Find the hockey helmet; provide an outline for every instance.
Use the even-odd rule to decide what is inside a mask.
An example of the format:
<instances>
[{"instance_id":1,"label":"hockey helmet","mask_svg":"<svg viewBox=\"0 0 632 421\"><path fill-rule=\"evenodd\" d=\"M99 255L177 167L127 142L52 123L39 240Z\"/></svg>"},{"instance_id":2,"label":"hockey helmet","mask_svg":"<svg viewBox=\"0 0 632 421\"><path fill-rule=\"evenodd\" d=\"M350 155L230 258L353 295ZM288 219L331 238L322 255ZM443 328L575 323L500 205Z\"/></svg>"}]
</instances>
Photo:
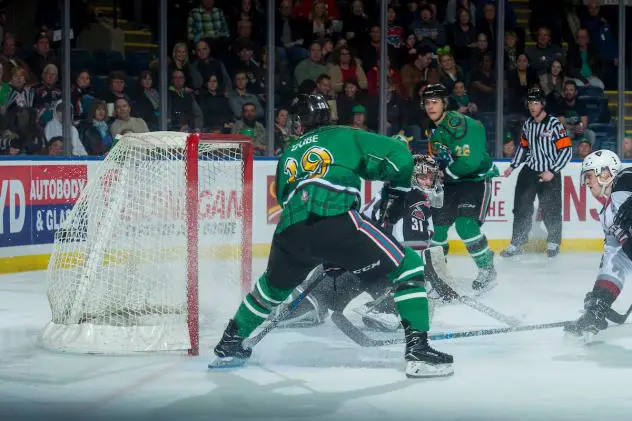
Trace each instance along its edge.
<instances>
[{"instance_id":1,"label":"hockey helmet","mask_svg":"<svg viewBox=\"0 0 632 421\"><path fill-rule=\"evenodd\" d=\"M612 182L616 176L622 169L622 164L620 159L617 154L609 150L600 150L593 152L584 158L581 169L581 177L580 181L582 185L585 185L587 181L587 176L590 172L597 176L597 181L602 186L601 195L603 195L606 189ZM602 173L606 169L610 172L610 176L605 180L601 177Z\"/></svg>"},{"instance_id":2,"label":"hockey helmet","mask_svg":"<svg viewBox=\"0 0 632 421\"><path fill-rule=\"evenodd\" d=\"M439 99L444 100L446 103L450 95L447 89L444 85L440 84L429 84L425 89L422 94L421 100L422 104L421 104L423 109L425 101L429 99Z\"/></svg>"},{"instance_id":3,"label":"hockey helmet","mask_svg":"<svg viewBox=\"0 0 632 421\"><path fill-rule=\"evenodd\" d=\"M316 128L321 125L325 125L330 122L331 112L329 105L325 98L321 95L317 94L298 94L291 103L289 110L290 117L293 125L300 125L308 129Z\"/></svg>"},{"instance_id":4,"label":"hockey helmet","mask_svg":"<svg viewBox=\"0 0 632 421\"><path fill-rule=\"evenodd\" d=\"M413 173L411 183L411 185L425 192L434 191L436 187L437 183L439 168L437 161L430 155L417 154L413 156L414 162Z\"/></svg>"},{"instance_id":5,"label":"hockey helmet","mask_svg":"<svg viewBox=\"0 0 632 421\"><path fill-rule=\"evenodd\" d=\"M546 100L546 96L544 92L541 88L537 87L533 87L528 90L527 95L527 103L530 102L539 102L543 104L544 105Z\"/></svg>"}]
</instances>

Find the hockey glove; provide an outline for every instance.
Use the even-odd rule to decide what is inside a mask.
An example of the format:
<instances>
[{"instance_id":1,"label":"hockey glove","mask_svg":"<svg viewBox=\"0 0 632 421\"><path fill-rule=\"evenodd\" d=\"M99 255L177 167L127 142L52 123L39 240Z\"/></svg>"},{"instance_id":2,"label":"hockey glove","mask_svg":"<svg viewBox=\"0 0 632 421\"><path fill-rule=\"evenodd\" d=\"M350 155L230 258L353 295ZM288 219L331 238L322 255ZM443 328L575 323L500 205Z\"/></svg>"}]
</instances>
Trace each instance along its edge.
<instances>
[{"instance_id":1,"label":"hockey glove","mask_svg":"<svg viewBox=\"0 0 632 421\"><path fill-rule=\"evenodd\" d=\"M443 145L444 144L435 141L432 145L432 154L434 159L436 160L440 170L442 170L448 167L454 161L452 157L451 153L447 146Z\"/></svg>"},{"instance_id":2,"label":"hockey glove","mask_svg":"<svg viewBox=\"0 0 632 421\"><path fill-rule=\"evenodd\" d=\"M403 217L404 208L407 191L393 188L387 183L384 183L381 193L381 197L379 207L381 220L377 222L382 226L385 224L394 225L397 221Z\"/></svg>"},{"instance_id":3,"label":"hockey glove","mask_svg":"<svg viewBox=\"0 0 632 421\"><path fill-rule=\"evenodd\" d=\"M626 199L626 200L619 208L613 222L613 225L629 233L631 232L632 228L632 195Z\"/></svg>"},{"instance_id":4,"label":"hockey glove","mask_svg":"<svg viewBox=\"0 0 632 421\"><path fill-rule=\"evenodd\" d=\"M621 246L624 252L628 258L632 260L632 241L630 241L630 233L626 230L618 226L612 226L612 232L615 237Z\"/></svg>"}]
</instances>

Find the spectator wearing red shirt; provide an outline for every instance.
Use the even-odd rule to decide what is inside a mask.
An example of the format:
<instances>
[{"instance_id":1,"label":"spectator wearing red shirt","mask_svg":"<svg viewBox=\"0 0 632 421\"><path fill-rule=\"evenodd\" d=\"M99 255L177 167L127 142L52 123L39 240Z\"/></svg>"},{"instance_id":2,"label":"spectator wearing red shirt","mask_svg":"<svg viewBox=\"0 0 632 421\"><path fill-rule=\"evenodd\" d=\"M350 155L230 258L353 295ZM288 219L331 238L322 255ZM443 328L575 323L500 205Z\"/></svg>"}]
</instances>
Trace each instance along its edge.
<instances>
[{"instance_id":1,"label":"spectator wearing red shirt","mask_svg":"<svg viewBox=\"0 0 632 421\"><path fill-rule=\"evenodd\" d=\"M311 13L313 6L314 2L325 1L323 0L303 0L293 9L292 16L297 17L303 17L307 18ZM335 0L326 0L325 5L326 3L327 14L330 19L335 20L340 19L340 12Z\"/></svg>"},{"instance_id":2,"label":"spectator wearing red shirt","mask_svg":"<svg viewBox=\"0 0 632 421\"><path fill-rule=\"evenodd\" d=\"M379 60L377 64L371 68L367 75L368 89L368 96L377 96L379 93ZM401 92L401 75L398 70L391 65L391 61L387 58L388 71L387 76L387 81L394 86L396 92Z\"/></svg>"},{"instance_id":3,"label":"spectator wearing red shirt","mask_svg":"<svg viewBox=\"0 0 632 421\"><path fill-rule=\"evenodd\" d=\"M337 93L342 92L345 82L351 80L356 80L361 89L368 89L367 77L364 71L360 65L358 65L357 59L351 55L350 49L346 47L341 47L333 52L333 63L328 66L328 73L331 78L333 91Z\"/></svg>"}]
</instances>

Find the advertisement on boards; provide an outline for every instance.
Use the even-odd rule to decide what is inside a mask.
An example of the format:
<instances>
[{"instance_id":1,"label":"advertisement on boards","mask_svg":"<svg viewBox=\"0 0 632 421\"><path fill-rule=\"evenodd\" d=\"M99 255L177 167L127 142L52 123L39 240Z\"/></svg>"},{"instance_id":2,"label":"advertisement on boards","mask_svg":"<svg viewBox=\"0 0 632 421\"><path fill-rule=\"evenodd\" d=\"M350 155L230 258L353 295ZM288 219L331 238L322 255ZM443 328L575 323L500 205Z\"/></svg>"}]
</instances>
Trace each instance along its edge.
<instances>
[{"instance_id":1,"label":"advertisement on boards","mask_svg":"<svg viewBox=\"0 0 632 421\"><path fill-rule=\"evenodd\" d=\"M55 233L67 216L80 195L87 182L87 167L84 163L79 165L20 165L5 167L0 178L0 210L1 214L0 233L0 247L10 247L53 243Z\"/></svg>"}]
</instances>

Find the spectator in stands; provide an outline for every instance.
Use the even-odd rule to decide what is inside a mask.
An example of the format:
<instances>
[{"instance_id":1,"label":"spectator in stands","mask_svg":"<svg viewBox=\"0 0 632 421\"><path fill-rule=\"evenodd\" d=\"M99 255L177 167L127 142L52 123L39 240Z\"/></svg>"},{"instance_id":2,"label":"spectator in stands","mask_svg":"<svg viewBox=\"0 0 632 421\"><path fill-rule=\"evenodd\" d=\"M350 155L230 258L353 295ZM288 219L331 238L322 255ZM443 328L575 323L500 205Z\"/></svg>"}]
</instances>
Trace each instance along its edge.
<instances>
[{"instance_id":1,"label":"spectator in stands","mask_svg":"<svg viewBox=\"0 0 632 421\"><path fill-rule=\"evenodd\" d=\"M404 40L405 32L403 27L398 23L396 9L393 5L388 7L387 22L387 44L389 48L389 51L396 49L400 47Z\"/></svg>"},{"instance_id":2,"label":"spectator in stands","mask_svg":"<svg viewBox=\"0 0 632 421\"><path fill-rule=\"evenodd\" d=\"M582 138L578 143L576 152L575 157L582 160L592 152L592 143L587 139L586 138Z\"/></svg>"},{"instance_id":3,"label":"spectator in stands","mask_svg":"<svg viewBox=\"0 0 632 421\"><path fill-rule=\"evenodd\" d=\"M537 38L540 27L546 27L551 29L550 34L554 44L560 44L562 40L564 8L565 0L529 0L528 4L530 11L529 27L533 38Z\"/></svg>"},{"instance_id":4,"label":"spectator in stands","mask_svg":"<svg viewBox=\"0 0 632 421\"><path fill-rule=\"evenodd\" d=\"M2 62L0 62L0 115L4 115L6 111L9 95L11 91L11 87L8 82L5 82L3 76L4 72L4 68Z\"/></svg>"},{"instance_id":5,"label":"spectator in stands","mask_svg":"<svg viewBox=\"0 0 632 421\"><path fill-rule=\"evenodd\" d=\"M399 93L399 88L389 81L389 85L387 90L386 105L387 119L386 126L387 134L391 136L399 132L403 129L402 118L402 112L403 102ZM379 117L378 109L374 107L376 118L370 120L375 122L375 128L378 129L377 124ZM373 104L376 105L377 101Z\"/></svg>"},{"instance_id":6,"label":"spectator in stands","mask_svg":"<svg viewBox=\"0 0 632 421\"><path fill-rule=\"evenodd\" d=\"M266 132L264 126L257 121L257 115L260 114L255 103L249 103L247 102L243 104L241 112L241 118L237 120L231 132L237 134L249 129L252 130L254 143L253 146L255 155L261 156L265 155L267 148Z\"/></svg>"},{"instance_id":7,"label":"spectator in stands","mask_svg":"<svg viewBox=\"0 0 632 421\"><path fill-rule=\"evenodd\" d=\"M59 85L58 84L58 68L53 64L49 64L44 67L42 75L42 82L34 87L35 93L34 107L35 107L40 117L39 121L42 126L44 126L54 118L56 104L62 99L62 93Z\"/></svg>"},{"instance_id":8,"label":"spectator in stands","mask_svg":"<svg viewBox=\"0 0 632 421\"><path fill-rule=\"evenodd\" d=\"M322 0L303 0L298 2L292 12L293 16L307 18L311 12L315 3ZM326 12L329 19L334 20L340 19L340 12L338 8L336 0L326 0L325 7Z\"/></svg>"},{"instance_id":9,"label":"spectator in stands","mask_svg":"<svg viewBox=\"0 0 632 421\"><path fill-rule=\"evenodd\" d=\"M91 107L87 115L87 119L82 121L77 128L82 143L88 155L101 155L109 151L113 144L113 137L107 122L108 118L107 105L104 100L96 99L91 103Z\"/></svg>"},{"instance_id":10,"label":"spectator in stands","mask_svg":"<svg viewBox=\"0 0 632 421\"><path fill-rule=\"evenodd\" d=\"M186 86L193 87L193 81L191 75L189 56L188 47L186 43L182 42L177 42L174 46L172 50L172 55L169 61L167 69L168 74L172 74L174 70L181 70L185 74L186 78Z\"/></svg>"},{"instance_id":11,"label":"spectator in stands","mask_svg":"<svg viewBox=\"0 0 632 421\"><path fill-rule=\"evenodd\" d=\"M509 102L506 108L510 113L520 114L524 114L528 111L525 107L527 97L527 93L529 89L539 84L539 79L537 73L530 67L528 57L524 54L520 54L517 58L515 70L509 71L506 75Z\"/></svg>"},{"instance_id":12,"label":"spectator in stands","mask_svg":"<svg viewBox=\"0 0 632 421\"><path fill-rule=\"evenodd\" d=\"M440 80L440 83L444 85L448 91L452 91L453 88L456 81L462 81L466 80L465 73L456 63L449 46L438 48L437 53L439 64L438 72Z\"/></svg>"},{"instance_id":13,"label":"spectator in stands","mask_svg":"<svg viewBox=\"0 0 632 421\"><path fill-rule=\"evenodd\" d=\"M453 85L451 98L452 102L456 105L458 112L468 115L472 116L478 112L478 108L475 103L471 101L466 89L465 82L462 80L456 80Z\"/></svg>"},{"instance_id":14,"label":"spectator in stands","mask_svg":"<svg viewBox=\"0 0 632 421\"><path fill-rule=\"evenodd\" d=\"M613 29L613 25L600 13L600 6L598 0L588 0L586 6L589 15L583 20L583 26L587 29L591 42L599 53L603 70L602 79L608 89L616 89L617 78L616 69L619 63L618 56L618 47L616 39L616 33Z\"/></svg>"},{"instance_id":15,"label":"spectator in stands","mask_svg":"<svg viewBox=\"0 0 632 421\"><path fill-rule=\"evenodd\" d=\"M292 69L300 62L308 57L308 53L305 47L305 33L304 22L300 19L295 18L291 16L292 10L292 0L281 0L275 20L276 53L282 61L287 61Z\"/></svg>"},{"instance_id":16,"label":"spectator in stands","mask_svg":"<svg viewBox=\"0 0 632 421\"><path fill-rule=\"evenodd\" d=\"M115 137L123 132L123 131L128 130L133 133L145 133L150 131L145 121L140 118L135 117L131 117L131 105L129 100L124 97L116 98L115 107L116 118L112 123L110 127L110 132L113 137Z\"/></svg>"},{"instance_id":17,"label":"spectator in stands","mask_svg":"<svg viewBox=\"0 0 632 421\"><path fill-rule=\"evenodd\" d=\"M545 27L539 27L537 35L537 40L536 45L527 47L525 51L530 63L531 67L540 75L546 72L554 60L557 60L565 66L565 58L563 50L559 45L551 43L551 32L549 28Z\"/></svg>"},{"instance_id":18,"label":"spectator in stands","mask_svg":"<svg viewBox=\"0 0 632 421\"><path fill-rule=\"evenodd\" d=\"M518 43L518 37L514 31L507 31L505 34L505 45L504 49L505 61L505 70L510 71L515 70L518 56L524 52L524 49L521 44Z\"/></svg>"},{"instance_id":19,"label":"spectator in stands","mask_svg":"<svg viewBox=\"0 0 632 421\"><path fill-rule=\"evenodd\" d=\"M6 117L6 129L1 137L9 140L9 149L17 149L18 153L9 153L14 154L35 154L42 150L47 144L46 137L41 127L38 123L38 118L37 113L34 108L16 107L10 110Z\"/></svg>"},{"instance_id":20,"label":"spectator in stands","mask_svg":"<svg viewBox=\"0 0 632 421\"><path fill-rule=\"evenodd\" d=\"M564 84L567 79L564 72L562 64L559 60L554 60L546 73L540 76L540 86L546 95L548 103L547 105L547 109L552 108L554 109L561 99L564 87Z\"/></svg>"},{"instance_id":21,"label":"spectator in stands","mask_svg":"<svg viewBox=\"0 0 632 421\"><path fill-rule=\"evenodd\" d=\"M336 104L338 120L338 124L347 125L351 123L353 117L352 112L353 107L364 102L364 97L356 80L350 80L345 82L343 91L337 96Z\"/></svg>"},{"instance_id":22,"label":"spectator in stands","mask_svg":"<svg viewBox=\"0 0 632 421\"><path fill-rule=\"evenodd\" d=\"M283 152L291 140L291 126L288 117L288 110L285 108L279 108L276 115L275 122L275 142L274 146L275 152L275 156L278 156L283 153Z\"/></svg>"},{"instance_id":23,"label":"spectator in stands","mask_svg":"<svg viewBox=\"0 0 632 421\"><path fill-rule=\"evenodd\" d=\"M454 59L462 66L468 66L471 61L473 50L476 47L477 37L475 26L471 20L473 11L461 7L458 11L458 21L452 24L446 28L448 44L453 50ZM456 2L456 0L451 1Z\"/></svg>"},{"instance_id":24,"label":"spectator in stands","mask_svg":"<svg viewBox=\"0 0 632 421\"><path fill-rule=\"evenodd\" d=\"M418 54L417 47L417 41L415 36L412 31L408 31L404 40L400 47L394 51L394 57L396 65L400 68L409 63L412 63L416 58Z\"/></svg>"},{"instance_id":25,"label":"spectator in stands","mask_svg":"<svg viewBox=\"0 0 632 421\"><path fill-rule=\"evenodd\" d=\"M200 89L211 74L215 74L219 79L219 86L229 91L232 89L232 81L223 62L215 58L211 57L211 52L210 47L207 41L203 40L197 42L196 47L196 60L190 64L190 74L193 84L191 87L196 90Z\"/></svg>"},{"instance_id":26,"label":"spectator in stands","mask_svg":"<svg viewBox=\"0 0 632 421\"><path fill-rule=\"evenodd\" d=\"M253 37L253 22L247 19L240 19L237 24L237 30L236 34L237 36L234 41L233 46L244 45L250 45L253 51L254 56L259 57L263 46L262 41L263 37L258 39ZM237 50L232 53L238 54ZM249 0L243 0L246 1L251 1Z\"/></svg>"},{"instance_id":27,"label":"spectator in stands","mask_svg":"<svg viewBox=\"0 0 632 421\"><path fill-rule=\"evenodd\" d=\"M469 68L473 70L478 69L480 63L484 55L490 55L492 58L492 62L495 55L495 51L491 47L488 41L487 35L483 33L479 33L477 36L477 40L476 45L473 51Z\"/></svg>"},{"instance_id":28,"label":"spectator in stands","mask_svg":"<svg viewBox=\"0 0 632 421\"><path fill-rule=\"evenodd\" d=\"M332 39L328 38L323 38L321 42L322 56L321 62L327 66L332 63L333 57L334 45Z\"/></svg>"},{"instance_id":29,"label":"spectator in stands","mask_svg":"<svg viewBox=\"0 0 632 421\"><path fill-rule=\"evenodd\" d=\"M56 136L49 140L47 145L41 152L42 155L53 156L64 156L64 142L62 136Z\"/></svg>"},{"instance_id":30,"label":"spectator in stands","mask_svg":"<svg viewBox=\"0 0 632 421\"><path fill-rule=\"evenodd\" d=\"M0 57L1 62L4 68L3 80L6 82L10 81L13 69L17 67L20 68L25 69L26 73L26 80L29 85L36 83L36 78L34 78L26 61L22 58L23 54L22 55L17 46L17 42L15 37L12 33L5 32L2 44L2 53Z\"/></svg>"},{"instance_id":31,"label":"spectator in stands","mask_svg":"<svg viewBox=\"0 0 632 421\"><path fill-rule=\"evenodd\" d=\"M333 63L328 66L328 73L332 81L332 86L333 90L336 94L341 92L345 81L353 79L357 81L361 89L367 89L367 77L363 69L358 63L357 58L352 56L351 51L348 47L340 47L333 52Z\"/></svg>"},{"instance_id":32,"label":"spectator in stands","mask_svg":"<svg viewBox=\"0 0 632 421\"><path fill-rule=\"evenodd\" d=\"M332 80L328 74L321 74L316 80L316 86L313 93L322 95L325 99L329 100L335 98L335 94L332 88Z\"/></svg>"},{"instance_id":33,"label":"spectator in stands","mask_svg":"<svg viewBox=\"0 0 632 421\"><path fill-rule=\"evenodd\" d=\"M354 128L364 130L368 130L367 123L366 125L367 119L367 108L363 105L360 104L353 107L351 111L352 111L352 120L350 126Z\"/></svg>"},{"instance_id":34,"label":"spectator in stands","mask_svg":"<svg viewBox=\"0 0 632 421\"><path fill-rule=\"evenodd\" d=\"M44 68L49 64L53 64L59 68L59 60L51 49L50 44L49 34L45 32L41 32L37 36L33 50L25 56L25 59L31 72L37 76L42 75Z\"/></svg>"},{"instance_id":35,"label":"spectator in stands","mask_svg":"<svg viewBox=\"0 0 632 421\"><path fill-rule=\"evenodd\" d=\"M226 93L219 85L219 80L216 74L212 74L209 78L204 88L199 91L196 100L202 112L204 122L203 127L203 131L217 133L228 133L234 125L235 118L229 104L228 98Z\"/></svg>"},{"instance_id":36,"label":"spectator in stands","mask_svg":"<svg viewBox=\"0 0 632 421\"><path fill-rule=\"evenodd\" d=\"M491 112L495 111L496 78L493 72L493 59L491 53L485 53L481 58L479 64L478 69L472 72L470 82L471 82L470 91L473 100L477 105L481 112Z\"/></svg>"},{"instance_id":37,"label":"spectator in stands","mask_svg":"<svg viewBox=\"0 0 632 421\"><path fill-rule=\"evenodd\" d=\"M235 75L238 71L245 73L248 79L247 90L252 93L258 95L266 92L258 85L257 76L260 70L260 63L254 59L254 49L252 44L248 41L242 40L236 44L233 50L236 54L230 64L230 73Z\"/></svg>"},{"instance_id":38,"label":"spectator in stands","mask_svg":"<svg viewBox=\"0 0 632 421\"><path fill-rule=\"evenodd\" d=\"M219 7L215 7L215 0L200 0L200 6L192 9L189 13L187 21L187 26L188 38L190 42L197 43L201 40L206 39L212 41L214 50L219 51L223 51L230 36L228 24L223 11Z\"/></svg>"},{"instance_id":39,"label":"spectator in stands","mask_svg":"<svg viewBox=\"0 0 632 421\"><path fill-rule=\"evenodd\" d=\"M603 82L600 78L601 74L601 60L599 56L599 52L590 42L589 32L586 29L582 28L577 31L576 36L577 42L570 45L567 55L568 69L568 76L576 81L577 84L581 84L586 86L590 85L602 89L606 88Z\"/></svg>"},{"instance_id":40,"label":"spectator in stands","mask_svg":"<svg viewBox=\"0 0 632 421\"><path fill-rule=\"evenodd\" d=\"M79 121L87 118L93 101L97 97L92 88L92 78L90 72L86 69L82 69L77 74L74 82L71 88L71 99L73 106L73 115L77 121Z\"/></svg>"},{"instance_id":41,"label":"spectator in stands","mask_svg":"<svg viewBox=\"0 0 632 421\"><path fill-rule=\"evenodd\" d=\"M26 70L15 66L12 71L11 79L9 83L11 87L7 102L7 108L15 107L22 108L28 108L33 107L35 96L35 91L26 85Z\"/></svg>"},{"instance_id":42,"label":"spectator in stands","mask_svg":"<svg viewBox=\"0 0 632 421\"><path fill-rule=\"evenodd\" d=\"M503 143L503 158L506 158L511 159L514 157L516 148L516 144L512 134L508 132L505 136Z\"/></svg>"},{"instance_id":43,"label":"spectator in stands","mask_svg":"<svg viewBox=\"0 0 632 421\"><path fill-rule=\"evenodd\" d=\"M428 46L422 46L418 48L418 53L413 62L404 65L401 71L402 83L402 92L404 98L412 98L414 94L416 85L423 81L432 84L439 83L439 76L436 68L432 68L432 52Z\"/></svg>"},{"instance_id":44,"label":"spectator in stands","mask_svg":"<svg viewBox=\"0 0 632 421\"><path fill-rule=\"evenodd\" d=\"M453 25L457 24L462 21L461 12L464 11L468 14L468 22L476 22L476 8L475 3L471 0L447 0L445 12L445 18L444 23L447 25Z\"/></svg>"},{"instance_id":45,"label":"spectator in stands","mask_svg":"<svg viewBox=\"0 0 632 421\"><path fill-rule=\"evenodd\" d=\"M58 101L54 109L54 117L45 125L44 130L45 137L48 142L54 137L63 136L63 113L64 105L62 101ZM70 126L71 135L72 155L75 156L86 156L87 154L86 150L81 142L77 128Z\"/></svg>"},{"instance_id":46,"label":"spectator in stands","mask_svg":"<svg viewBox=\"0 0 632 421\"><path fill-rule=\"evenodd\" d=\"M296 66L295 72L295 78L296 86L299 86L304 80L314 80L322 74L327 74L327 67L321 63L322 55L322 49L320 43L315 42L310 45L308 58L302 61Z\"/></svg>"},{"instance_id":47,"label":"spectator in stands","mask_svg":"<svg viewBox=\"0 0 632 421\"><path fill-rule=\"evenodd\" d=\"M567 80L564 84L562 99L557 106L556 116L564 125L576 148L577 142L583 138L588 139L593 145L595 140L595 133L588 129L589 120L588 119L588 113L585 104L581 99L577 97L577 84L572 80Z\"/></svg>"},{"instance_id":48,"label":"spectator in stands","mask_svg":"<svg viewBox=\"0 0 632 421\"><path fill-rule=\"evenodd\" d=\"M380 48L381 30L379 25L371 25L369 32L369 42L362 45L360 49L360 57L362 62L363 70L368 74L369 70L374 66L375 66L380 56Z\"/></svg>"},{"instance_id":49,"label":"spectator in stands","mask_svg":"<svg viewBox=\"0 0 632 421\"><path fill-rule=\"evenodd\" d=\"M350 12L344 19L344 27L343 29L345 38L348 42L349 46L353 47L356 51L360 51L369 40L368 36L368 32L370 25L370 21L368 16L364 9L364 3L360 0L355 0L350 3Z\"/></svg>"},{"instance_id":50,"label":"spectator in stands","mask_svg":"<svg viewBox=\"0 0 632 421\"><path fill-rule=\"evenodd\" d=\"M487 1L483 8L482 18L476 22L476 28L478 33L484 33L487 37L488 42L490 46L496 46L496 34L497 30L496 15L496 7L494 3Z\"/></svg>"},{"instance_id":51,"label":"spectator in stands","mask_svg":"<svg viewBox=\"0 0 632 421\"><path fill-rule=\"evenodd\" d=\"M241 37L239 25L247 22L250 26L251 35L257 38L261 39L266 35L263 31L266 24L264 14L257 8L259 1L247 0L239 0L241 1L233 3L232 11L229 12L230 20L233 23L232 32L237 33L238 38ZM256 33L252 34L252 29L256 29Z\"/></svg>"},{"instance_id":52,"label":"spectator in stands","mask_svg":"<svg viewBox=\"0 0 632 421\"><path fill-rule=\"evenodd\" d=\"M333 36L334 32L334 29L327 13L326 6L323 0L315 0L313 2L311 11L307 18L305 37L306 44L310 44L319 41L324 38Z\"/></svg>"},{"instance_id":53,"label":"spectator in stands","mask_svg":"<svg viewBox=\"0 0 632 421\"><path fill-rule=\"evenodd\" d=\"M102 99L108 104L109 117L113 117L114 115L116 101L121 98L125 98L129 104L130 100L126 91L125 74L120 71L112 71L109 76L109 86L107 90L98 95Z\"/></svg>"},{"instance_id":54,"label":"spectator in stands","mask_svg":"<svg viewBox=\"0 0 632 421\"><path fill-rule=\"evenodd\" d=\"M409 29L411 29L415 34L419 43L430 48L434 51L438 48L444 46L446 42L446 37L444 25L434 19L434 14L432 8L428 5L420 7L419 19L411 23Z\"/></svg>"},{"instance_id":55,"label":"spectator in stands","mask_svg":"<svg viewBox=\"0 0 632 421\"><path fill-rule=\"evenodd\" d=\"M234 84L235 88L234 91L230 92L228 96L229 104L235 118L239 118L242 115L244 104L254 104L257 113L256 118L261 120L264 116L264 111L258 98L258 96L248 91L247 87L248 83L248 78L246 73L240 71L235 74Z\"/></svg>"},{"instance_id":56,"label":"spectator in stands","mask_svg":"<svg viewBox=\"0 0 632 421\"><path fill-rule=\"evenodd\" d=\"M160 106L160 95L158 91L154 86L152 72L145 70L140 73L139 80L139 88L135 90L131 96L132 110L132 116L142 118L152 131L158 130L159 126ZM177 70L183 72L175 67L171 74Z\"/></svg>"},{"instance_id":57,"label":"spectator in stands","mask_svg":"<svg viewBox=\"0 0 632 421\"><path fill-rule=\"evenodd\" d=\"M371 68L367 75L368 95L371 96L377 96L379 93L379 77L380 72L379 67L379 59L375 66ZM395 90L400 91L402 90L402 84L401 75L399 71L393 66L389 58L387 56L387 64L388 68L387 75L387 82L391 84Z\"/></svg>"},{"instance_id":58,"label":"spectator in stands","mask_svg":"<svg viewBox=\"0 0 632 421\"><path fill-rule=\"evenodd\" d=\"M276 57L274 86L275 94L275 104L278 105L289 103L294 96L293 85L290 73L285 62ZM263 47L261 51L260 61L260 65L257 72L256 77L258 88L260 101L262 102L262 106L267 107L267 66L267 48Z\"/></svg>"},{"instance_id":59,"label":"spectator in stands","mask_svg":"<svg viewBox=\"0 0 632 421\"><path fill-rule=\"evenodd\" d=\"M192 92L186 89L184 73L180 70L174 70L171 76L171 85L169 86L168 101L168 107L169 125L171 130L188 132L193 131L200 131L203 126L203 119L202 112L194 97Z\"/></svg>"},{"instance_id":60,"label":"spectator in stands","mask_svg":"<svg viewBox=\"0 0 632 421\"><path fill-rule=\"evenodd\" d=\"M632 137L630 137L630 132L626 130L623 147L624 157L624 159L632 159Z\"/></svg>"}]
</instances>

